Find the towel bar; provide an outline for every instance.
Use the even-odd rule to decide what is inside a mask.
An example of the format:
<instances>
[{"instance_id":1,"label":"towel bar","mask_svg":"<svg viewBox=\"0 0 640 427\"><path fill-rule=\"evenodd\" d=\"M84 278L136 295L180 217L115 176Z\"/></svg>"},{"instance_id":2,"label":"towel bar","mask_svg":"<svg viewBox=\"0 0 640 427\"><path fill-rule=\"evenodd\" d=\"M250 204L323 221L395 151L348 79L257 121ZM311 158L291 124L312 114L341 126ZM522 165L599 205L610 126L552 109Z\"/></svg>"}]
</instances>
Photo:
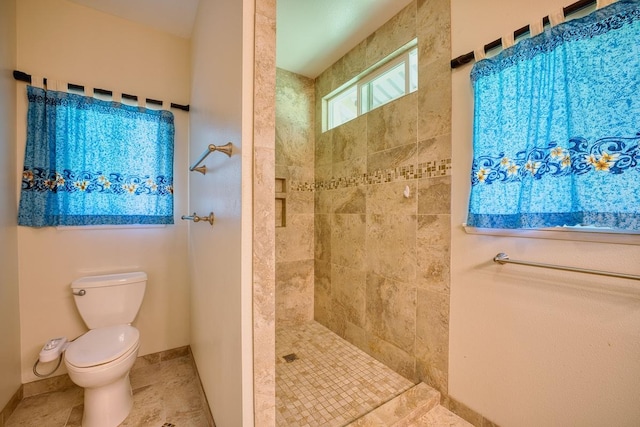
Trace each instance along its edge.
<instances>
[{"instance_id":1,"label":"towel bar","mask_svg":"<svg viewBox=\"0 0 640 427\"><path fill-rule=\"evenodd\" d=\"M571 267L548 264L525 261L514 260L510 259L508 255L504 253L498 253L493 259L494 262L501 264L509 263L537 267L559 270L577 272L612 277L622 278L634 280L640 280L640 276L636 275L612 272Z\"/></svg>"},{"instance_id":2,"label":"towel bar","mask_svg":"<svg viewBox=\"0 0 640 427\"><path fill-rule=\"evenodd\" d=\"M198 166L203 162L207 156L213 152L217 151L222 152L230 157L231 157L233 150L233 146L231 142L229 142L226 144L221 146L217 146L213 144L209 144L205 151L198 160L190 167L189 171L197 171L205 175L207 170L206 165Z\"/></svg>"}]
</instances>

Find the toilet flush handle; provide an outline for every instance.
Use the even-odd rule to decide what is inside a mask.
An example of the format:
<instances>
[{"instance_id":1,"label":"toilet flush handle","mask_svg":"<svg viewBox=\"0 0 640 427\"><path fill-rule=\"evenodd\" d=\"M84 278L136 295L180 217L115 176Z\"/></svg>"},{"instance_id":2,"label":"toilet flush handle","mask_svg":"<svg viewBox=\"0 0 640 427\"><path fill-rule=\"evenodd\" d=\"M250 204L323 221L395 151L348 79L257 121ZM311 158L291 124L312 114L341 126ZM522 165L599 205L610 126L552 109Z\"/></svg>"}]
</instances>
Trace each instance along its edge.
<instances>
[{"instance_id":1,"label":"toilet flush handle","mask_svg":"<svg viewBox=\"0 0 640 427\"><path fill-rule=\"evenodd\" d=\"M80 296L84 296L86 294L86 290L82 289L81 289L77 291L72 291L73 295Z\"/></svg>"}]
</instances>

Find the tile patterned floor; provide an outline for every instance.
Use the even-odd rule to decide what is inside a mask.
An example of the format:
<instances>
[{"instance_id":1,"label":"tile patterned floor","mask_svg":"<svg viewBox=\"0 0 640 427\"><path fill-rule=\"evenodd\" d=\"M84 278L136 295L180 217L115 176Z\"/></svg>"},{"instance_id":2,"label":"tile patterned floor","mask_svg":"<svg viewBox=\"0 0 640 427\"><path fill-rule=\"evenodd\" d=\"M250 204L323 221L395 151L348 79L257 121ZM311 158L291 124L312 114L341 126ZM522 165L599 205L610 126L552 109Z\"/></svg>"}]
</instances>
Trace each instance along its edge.
<instances>
[{"instance_id":1,"label":"tile patterned floor","mask_svg":"<svg viewBox=\"0 0 640 427\"><path fill-rule=\"evenodd\" d=\"M193 360L188 350L176 353L168 352L138 358L130 374L134 400L133 409L120 427L161 427L165 426L180 427L206 427L210 425L208 410L204 404L201 386L194 367ZM24 398L4 425L7 427L80 427L83 408L83 390L67 381L65 386L58 390L35 395Z\"/></svg>"},{"instance_id":2,"label":"tile patterned floor","mask_svg":"<svg viewBox=\"0 0 640 427\"><path fill-rule=\"evenodd\" d=\"M322 426L342 426L356 419L415 385L316 322L311 322L296 326L288 325L276 328L276 416L277 426L285 427ZM283 357L293 354L298 358L288 363Z\"/></svg>"},{"instance_id":3,"label":"tile patterned floor","mask_svg":"<svg viewBox=\"0 0 640 427\"><path fill-rule=\"evenodd\" d=\"M303 325L282 327L276 331L276 409L277 425L282 427L327 426L344 426L415 385L317 323L311 322ZM120 427L206 427L213 425L204 402L204 397L191 355L187 350L139 357L131 372L131 382L134 393L134 408ZM5 427L81 427L83 390L71 383L68 377L57 377L49 384L40 385L33 383L25 386L25 397L5 424ZM288 362L282 357L295 353L295 360Z\"/></svg>"}]
</instances>

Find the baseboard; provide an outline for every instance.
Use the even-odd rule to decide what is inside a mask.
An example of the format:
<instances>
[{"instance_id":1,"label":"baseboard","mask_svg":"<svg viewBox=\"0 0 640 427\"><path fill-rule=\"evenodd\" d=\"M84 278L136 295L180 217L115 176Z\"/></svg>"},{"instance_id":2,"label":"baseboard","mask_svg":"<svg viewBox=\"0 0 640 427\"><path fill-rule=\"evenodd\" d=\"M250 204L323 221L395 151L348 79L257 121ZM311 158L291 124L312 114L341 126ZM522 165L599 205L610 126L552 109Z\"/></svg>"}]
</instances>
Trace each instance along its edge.
<instances>
[{"instance_id":1,"label":"baseboard","mask_svg":"<svg viewBox=\"0 0 640 427\"><path fill-rule=\"evenodd\" d=\"M208 400L205 393L195 360L191 351L191 349L189 346L189 352L191 356L191 360L192 360L196 376L200 384L201 397L203 404L207 411L207 417L208 427L216 427L215 423Z\"/></svg>"},{"instance_id":2,"label":"baseboard","mask_svg":"<svg viewBox=\"0 0 640 427\"><path fill-rule=\"evenodd\" d=\"M4 427L6 421L12 414L24 396L23 394L24 388L22 384L8 402L5 406L0 413L0 427Z\"/></svg>"},{"instance_id":3,"label":"baseboard","mask_svg":"<svg viewBox=\"0 0 640 427\"><path fill-rule=\"evenodd\" d=\"M62 391L75 386L67 374L55 376L23 384L24 389L23 398L50 392ZM136 361L132 369L135 369L137 364L142 364L155 363L168 360L179 357L190 355L190 350L189 346L184 346L176 348L137 357Z\"/></svg>"},{"instance_id":4,"label":"baseboard","mask_svg":"<svg viewBox=\"0 0 640 427\"><path fill-rule=\"evenodd\" d=\"M65 390L71 387L77 387L66 374L56 376L23 384L2 412L4 418L0 417L3 420L7 419L21 400L28 397L45 393ZM184 356L189 356L193 364L195 372L201 387L203 404L207 411L207 414L209 427L215 427L215 425L208 402L201 383L197 367L189 346L185 346L141 356L137 358L132 370L134 370L139 366L144 366L161 362ZM0 427L4 427L4 423L0 421Z\"/></svg>"}]
</instances>

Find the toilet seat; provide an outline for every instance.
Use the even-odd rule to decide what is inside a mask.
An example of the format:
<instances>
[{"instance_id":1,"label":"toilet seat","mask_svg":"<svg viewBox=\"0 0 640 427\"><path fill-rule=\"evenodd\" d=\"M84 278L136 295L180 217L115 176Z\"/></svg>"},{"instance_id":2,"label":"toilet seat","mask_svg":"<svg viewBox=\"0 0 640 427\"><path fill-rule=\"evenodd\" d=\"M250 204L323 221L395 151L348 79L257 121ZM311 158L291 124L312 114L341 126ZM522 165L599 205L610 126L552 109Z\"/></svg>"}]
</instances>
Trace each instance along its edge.
<instances>
[{"instance_id":1,"label":"toilet seat","mask_svg":"<svg viewBox=\"0 0 640 427\"><path fill-rule=\"evenodd\" d=\"M105 364L116 360L127 355L138 348L139 340L139 332L135 327L128 325L117 325L92 329L69 344L65 352L65 359L67 363L79 368L88 368Z\"/></svg>"}]
</instances>

